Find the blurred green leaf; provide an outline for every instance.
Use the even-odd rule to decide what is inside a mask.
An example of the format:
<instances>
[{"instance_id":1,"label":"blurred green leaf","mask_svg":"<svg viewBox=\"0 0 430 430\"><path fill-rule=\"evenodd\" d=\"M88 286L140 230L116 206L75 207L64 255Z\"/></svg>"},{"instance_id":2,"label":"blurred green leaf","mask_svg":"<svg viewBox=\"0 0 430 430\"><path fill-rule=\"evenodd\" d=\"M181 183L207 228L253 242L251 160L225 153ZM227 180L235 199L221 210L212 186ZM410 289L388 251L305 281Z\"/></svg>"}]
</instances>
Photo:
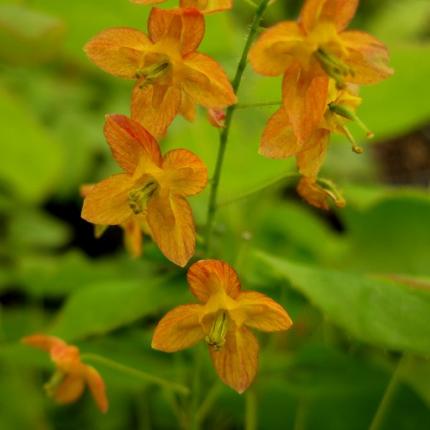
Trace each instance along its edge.
<instances>
[{"instance_id":1,"label":"blurred green leaf","mask_svg":"<svg viewBox=\"0 0 430 430\"><path fill-rule=\"evenodd\" d=\"M292 286L303 294L330 320L358 339L385 348L413 352L426 355L430 354L430 338L427 333L430 325L430 289L414 287L404 283L391 281L379 277L356 273L328 270L321 268L301 265L272 256L262 252L255 252L256 264L261 264L278 276L290 281Z\"/></svg>"},{"instance_id":2,"label":"blurred green leaf","mask_svg":"<svg viewBox=\"0 0 430 430\"><path fill-rule=\"evenodd\" d=\"M10 63L28 64L35 62L41 62L50 58L58 52L62 44L64 31L65 30L63 22L58 19L40 12L30 9L23 5L13 4L0 4L0 60Z\"/></svg>"},{"instance_id":3,"label":"blurred green leaf","mask_svg":"<svg viewBox=\"0 0 430 430\"><path fill-rule=\"evenodd\" d=\"M2 144L2 151L0 167L0 177L11 189L8 194L16 193L22 199L32 202L40 201L55 189L56 182L61 172L63 160L63 154L59 145L49 134L46 130L37 123L30 112L17 100L0 88L0 140Z\"/></svg>"}]
</instances>

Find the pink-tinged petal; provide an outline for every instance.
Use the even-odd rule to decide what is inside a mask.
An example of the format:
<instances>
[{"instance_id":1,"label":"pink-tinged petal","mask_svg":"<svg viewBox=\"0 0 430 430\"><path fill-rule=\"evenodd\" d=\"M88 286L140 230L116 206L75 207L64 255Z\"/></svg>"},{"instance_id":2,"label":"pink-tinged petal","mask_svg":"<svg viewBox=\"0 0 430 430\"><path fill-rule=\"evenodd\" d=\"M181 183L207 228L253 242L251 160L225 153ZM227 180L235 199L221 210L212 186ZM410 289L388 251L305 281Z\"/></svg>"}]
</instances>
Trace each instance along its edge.
<instances>
[{"instance_id":1,"label":"pink-tinged petal","mask_svg":"<svg viewBox=\"0 0 430 430\"><path fill-rule=\"evenodd\" d=\"M133 174L137 167L141 157L148 157L159 167L162 159L159 146L153 137L137 122L124 115L107 115L104 130L105 136L110 146L113 156L119 165L129 174Z\"/></svg>"},{"instance_id":2,"label":"pink-tinged petal","mask_svg":"<svg viewBox=\"0 0 430 430\"><path fill-rule=\"evenodd\" d=\"M84 49L89 58L99 67L105 71L117 77L128 79L136 79L139 70L143 66L144 54L151 47L151 43L147 36L142 32L131 28L111 28L100 33L87 43Z\"/></svg>"},{"instance_id":3,"label":"pink-tinged petal","mask_svg":"<svg viewBox=\"0 0 430 430\"><path fill-rule=\"evenodd\" d=\"M163 254L171 261L179 266L184 267L193 255L195 250L195 228L191 209L187 201L183 198L179 196L167 194L168 195L156 194L150 198L147 207L147 219L151 234L153 239L157 244Z\"/></svg>"},{"instance_id":4,"label":"pink-tinged petal","mask_svg":"<svg viewBox=\"0 0 430 430\"><path fill-rule=\"evenodd\" d=\"M190 289L194 296L201 302L206 303L211 296L217 293L220 289L225 291L230 297L234 298L238 296L241 288L240 282L236 272L228 263L218 260L200 260L191 266L187 274L187 278Z\"/></svg>"},{"instance_id":5,"label":"pink-tinged petal","mask_svg":"<svg viewBox=\"0 0 430 430\"><path fill-rule=\"evenodd\" d=\"M261 75L270 76L276 76L285 72L292 64L300 49L300 44L304 39L304 34L296 23L292 21L286 21L278 24L264 31L251 48L249 55L249 60L254 70Z\"/></svg>"},{"instance_id":6,"label":"pink-tinged petal","mask_svg":"<svg viewBox=\"0 0 430 430\"><path fill-rule=\"evenodd\" d=\"M237 299L240 307L240 313L242 313L243 322L242 323L249 327L255 328L262 331L269 332L280 331L289 329L293 322L283 307L273 300L265 295L254 291L242 291Z\"/></svg>"},{"instance_id":7,"label":"pink-tinged petal","mask_svg":"<svg viewBox=\"0 0 430 430\"><path fill-rule=\"evenodd\" d=\"M348 78L348 82L359 84L371 84L376 83L387 78L393 74L393 70L388 66L389 58L388 51L384 44L372 36L366 33L358 31L348 31L341 33L341 38L348 51L348 54L345 61L354 72L352 76Z\"/></svg>"},{"instance_id":8,"label":"pink-tinged petal","mask_svg":"<svg viewBox=\"0 0 430 430\"><path fill-rule=\"evenodd\" d=\"M236 103L236 98L229 80L224 71L218 63L208 56L198 53L192 53L184 58L183 66L180 72L180 77L183 91L196 103L205 107L222 108Z\"/></svg>"},{"instance_id":9,"label":"pink-tinged petal","mask_svg":"<svg viewBox=\"0 0 430 430\"><path fill-rule=\"evenodd\" d=\"M205 30L205 24L203 15L196 8L187 8L165 9L153 8L149 17L148 24L148 30L150 38L154 43L166 41L171 44L177 44L183 56L196 50L203 38Z\"/></svg>"},{"instance_id":10,"label":"pink-tinged petal","mask_svg":"<svg viewBox=\"0 0 430 430\"><path fill-rule=\"evenodd\" d=\"M247 389L254 379L258 368L258 359L259 347L256 337L245 327L238 328L234 327L228 332L225 343L221 349L217 350L210 348L210 353L214 367L222 381L239 393L243 393Z\"/></svg>"},{"instance_id":11,"label":"pink-tinged petal","mask_svg":"<svg viewBox=\"0 0 430 430\"><path fill-rule=\"evenodd\" d=\"M167 313L158 323L153 336L152 343L152 348L166 352L175 352L192 346L204 338L204 333L199 321L203 311L202 306L195 304L179 306Z\"/></svg>"},{"instance_id":12,"label":"pink-tinged petal","mask_svg":"<svg viewBox=\"0 0 430 430\"><path fill-rule=\"evenodd\" d=\"M184 149L176 149L168 152L165 156L163 162L163 168L169 188L172 193L184 196L191 196L199 193L204 189L207 184L208 178L207 168L201 159L191 152Z\"/></svg>"},{"instance_id":13,"label":"pink-tinged petal","mask_svg":"<svg viewBox=\"0 0 430 430\"><path fill-rule=\"evenodd\" d=\"M133 213L129 205L129 194L134 184L132 178L127 174L119 174L108 178L96 184L85 198L84 201L81 217L87 221L95 224L110 225L119 225L126 221Z\"/></svg>"},{"instance_id":14,"label":"pink-tinged petal","mask_svg":"<svg viewBox=\"0 0 430 430\"><path fill-rule=\"evenodd\" d=\"M299 142L294 133L292 127L285 109L282 107L271 116L267 123L262 136L259 149L259 153L264 156L269 158L278 159L286 158L295 155L303 149L303 144Z\"/></svg>"},{"instance_id":15,"label":"pink-tinged petal","mask_svg":"<svg viewBox=\"0 0 430 430\"><path fill-rule=\"evenodd\" d=\"M157 85L145 85L138 82L133 89L131 112L132 118L137 121L157 139L159 139L165 135L168 127L178 113L181 103L181 92L178 87Z\"/></svg>"},{"instance_id":16,"label":"pink-tinged petal","mask_svg":"<svg viewBox=\"0 0 430 430\"><path fill-rule=\"evenodd\" d=\"M285 110L289 117L294 133L299 141L303 142L307 141L315 130L319 125L327 108L327 103L329 79L326 75L317 74L313 69L307 72L297 64L285 73L283 81L283 102Z\"/></svg>"},{"instance_id":17,"label":"pink-tinged petal","mask_svg":"<svg viewBox=\"0 0 430 430\"><path fill-rule=\"evenodd\" d=\"M108 400L106 394L106 389L105 384L102 378L96 369L90 366L85 365L85 379L93 398L96 403L98 408L102 413L106 413L108 409Z\"/></svg>"}]
</instances>

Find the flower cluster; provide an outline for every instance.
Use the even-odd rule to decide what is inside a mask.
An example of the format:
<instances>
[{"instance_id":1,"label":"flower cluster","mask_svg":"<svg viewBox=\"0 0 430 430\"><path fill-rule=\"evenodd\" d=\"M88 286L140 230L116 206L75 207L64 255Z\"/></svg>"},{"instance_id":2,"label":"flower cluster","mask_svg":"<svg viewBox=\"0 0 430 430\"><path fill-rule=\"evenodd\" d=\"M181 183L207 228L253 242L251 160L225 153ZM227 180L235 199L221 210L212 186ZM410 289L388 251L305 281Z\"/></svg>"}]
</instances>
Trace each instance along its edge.
<instances>
[{"instance_id":1,"label":"flower cluster","mask_svg":"<svg viewBox=\"0 0 430 430\"><path fill-rule=\"evenodd\" d=\"M124 230L126 247L133 256L141 256L143 232L150 236L168 260L184 268L195 253L196 230L187 198L201 192L208 183L207 168L200 158L186 149L171 150L163 155L158 140L164 136L178 113L192 122L198 104L207 109L210 123L228 133L236 97L234 90L221 66L210 57L196 51L206 31L204 14L231 8L231 0L181 0L179 8L164 10L155 7L150 12L147 34L132 28L116 28L105 30L90 41L85 48L87 55L98 67L115 76L135 81L131 99L131 118L118 114L106 116L104 133L113 157L123 171L97 183L83 186L81 192L84 198L82 218L96 226L96 234L100 235L108 226L117 225ZM383 44L366 33L344 30L357 9L358 0L306 0L297 22L283 22L263 32L250 51L249 60L256 72L266 76L284 75L282 89L283 105L268 121L260 142L260 154L272 158L296 157L301 176L297 191L310 203L321 208L328 208L328 196L340 207L345 203L332 186L318 178L332 132L341 133L352 141L355 152L360 152L345 123L352 120L362 124L354 112L361 101L357 93L357 85L378 82L393 73L387 65L388 55ZM257 373L259 345L250 328L268 332L287 330L293 324L286 311L269 297L255 291L242 291L238 276L231 266L220 260L199 260L188 269L188 286L199 303L180 306L167 313L156 326L152 342L153 349L169 352L181 350L203 340L208 346L213 365L223 382L240 393L248 388ZM40 335L24 338L25 343L48 351L58 370L47 387L48 392L58 403L68 403L78 399L87 383L100 410L106 411L107 403L103 381L95 370L81 362L78 349L56 338ZM242 58L246 59L252 35L260 21L255 19ZM163 0L131 0L143 4L159 3ZM264 0L256 15L263 12L269 1ZM240 62L238 68L240 78L244 65ZM220 133L225 144L227 136Z\"/></svg>"},{"instance_id":2,"label":"flower cluster","mask_svg":"<svg viewBox=\"0 0 430 430\"><path fill-rule=\"evenodd\" d=\"M298 192L310 203L321 208L328 208L327 197L332 197L338 206L344 206L344 200L327 188L323 188L318 181L318 173L326 155L330 134L334 132L341 133L351 141L354 152L361 153L362 149L358 147L345 123L352 120L364 129L368 137L372 135L354 112L361 101L357 94L357 85L377 83L391 75L392 71L388 66L388 54L384 45L366 32L344 30L355 14L359 0L307 0L302 8L297 22L282 22L263 32L251 50L249 58L252 66L257 73L266 76L277 76L283 74L282 95L282 106L269 120L263 134L260 147L260 154L270 158L286 158L295 155L302 178L299 183Z\"/></svg>"}]
</instances>

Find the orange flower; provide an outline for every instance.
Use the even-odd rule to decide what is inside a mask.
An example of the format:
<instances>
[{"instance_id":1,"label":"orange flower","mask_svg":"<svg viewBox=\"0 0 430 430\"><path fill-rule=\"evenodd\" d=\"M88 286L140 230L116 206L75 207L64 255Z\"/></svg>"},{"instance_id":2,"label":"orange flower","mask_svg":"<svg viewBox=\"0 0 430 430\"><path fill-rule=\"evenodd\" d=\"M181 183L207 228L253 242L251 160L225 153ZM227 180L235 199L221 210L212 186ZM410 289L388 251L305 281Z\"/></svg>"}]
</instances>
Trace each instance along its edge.
<instances>
[{"instance_id":1,"label":"orange flower","mask_svg":"<svg viewBox=\"0 0 430 430\"><path fill-rule=\"evenodd\" d=\"M223 11L228 10L232 8L232 0L180 0L180 8L188 8L193 7L197 9L201 12L205 14L209 14ZM131 0L131 2L138 4L149 5L162 3L167 0Z\"/></svg>"},{"instance_id":2,"label":"orange flower","mask_svg":"<svg viewBox=\"0 0 430 430\"><path fill-rule=\"evenodd\" d=\"M248 328L254 328L268 332L286 330L291 327L292 321L284 309L270 298L260 293L252 291L242 291L239 279L233 268L224 262L216 260L201 260L190 267L187 277L191 292L201 303L180 306L167 313L157 325L152 342L152 348L167 352L174 352L191 346L204 339L208 345L213 364L222 381L240 393L246 390L253 380L257 371L259 346L257 340Z\"/></svg>"},{"instance_id":3,"label":"orange flower","mask_svg":"<svg viewBox=\"0 0 430 430\"><path fill-rule=\"evenodd\" d=\"M335 132L342 134L349 139L355 152L361 153L362 149L358 146L345 124L349 120L353 120L366 131L368 138L373 135L355 114L355 110L362 100L351 92L356 89L350 86L338 91L333 84L329 88L329 95L324 117L306 142L298 140L294 133L291 123L284 107L280 108L269 120L263 133L259 150L260 154L270 158L287 158L295 155L299 170L303 177L299 183L298 190L299 194L311 204L320 208L328 209L327 199L331 198L338 207L343 207L346 203L337 193L333 187L318 181L317 177L325 158L328 148L330 133Z\"/></svg>"},{"instance_id":4,"label":"orange flower","mask_svg":"<svg viewBox=\"0 0 430 430\"><path fill-rule=\"evenodd\" d=\"M111 115L106 117L105 135L115 159L125 172L110 177L95 185L85 198L81 217L92 223L100 225L124 225L138 217L140 222L146 223L152 237L167 258L180 266L185 266L194 253L195 245L195 229L191 209L185 197L197 194L203 190L207 183L207 168L199 158L185 149L170 150L163 158L158 144L140 124L122 115Z\"/></svg>"},{"instance_id":5,"label":"orange flower","mask_svg":"<svg viewBox=\"0 0 430 430\"><path fill-rule=\"evenodd\" d=\"M143 232L148 232L148 228L146 224L145 219L141 214L129 216L131 217L120 225L124 233L124 243L125 247L131 256L136 258L142 255L142 236ZM96 238L100 238L109 226L103 225L95 225L94 233ZM84 184L80 189L82 197L86 197L94 186L94 184Z\"/></svg>"},{"instance_id":6,"label":"orange flower","mask_svg":"<svg viewBox=\"0 0 430 430\"><path fill-rule=\"evenodd\" d=\"M107 72L122 78L137 80L132 97L132 118L138 121L154 136L158 138L164 135L168 127L178 113L191 121L195 116L195 108L197 104L209 108L225 107L235 103L236 98L228 78L220 65L211 58L196 51L204 35L204 17L196 8L165 10L153 8L150 15L148 26L149 38L142 32L129 28L116 28L105 30L90 41L85 48L86 53L93 62Z\"/></svg>"},{"instance_id":7,"label":"orange flower","mask_svg":"<svg viewBox=\"0 0 430 430\"><path fill-rule=\"evenodd\" d=\"M99 373L92 367L81 362L79 348L67 344L58 338L41 334L36 334L31 336L23 338L22 342L27 345L40 349L49 353L52 360L56 366L56 370L49 382L45 385L45 389L48 395L54 399L58 404L67 404L75 402L82 394L87 384L100 411L104 413L108 411L108 401L106 395L104 382Z\"/></svg>"},{"instance_id":8,"label":"orange flower","mask_svg":"<svg viewBox=\"0 0 430 430\"><path fill-rule=\"evenodd\" d=\"M386 78L392 74L392 70L387 66L388 56L386 47L378 40L365 32L344 30L354 15L358 4L358 0L307 0L302 8L298 22L287 21L278 24L263 33L251 49L249 59L256 72L268 76L275 76L284 73L283 88L284 107L294 133L299 140L306 141L318 126L325 111L329 77L335 80L339 88L347 83L362 84L375 83Z\"/></svg>"}]
</instances>

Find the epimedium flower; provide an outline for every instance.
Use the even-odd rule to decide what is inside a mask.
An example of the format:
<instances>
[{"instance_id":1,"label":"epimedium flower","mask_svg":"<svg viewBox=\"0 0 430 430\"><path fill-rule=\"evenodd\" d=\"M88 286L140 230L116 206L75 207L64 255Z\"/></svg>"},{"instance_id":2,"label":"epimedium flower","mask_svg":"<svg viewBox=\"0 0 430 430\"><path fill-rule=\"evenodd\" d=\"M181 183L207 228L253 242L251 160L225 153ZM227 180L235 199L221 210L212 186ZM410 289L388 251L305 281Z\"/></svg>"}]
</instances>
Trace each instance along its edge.
<instances>
[{"instance_id":1,"label":"epimedium flower","mask_svg":"<svg viewBox=\"0 0 430 430\"><path fill-rule=\"evenodd\" d=\"M149 234L149 229L147 225L145 217L141 214L133 215L123 222L120 226L123 231L124 239L124 246L130 255L135 258L140 257L142 254L143 241L142 236L144 232ZM94 233L97 239L101 237L109 226L105 225L99 225L95 224ZM81 196L85 198L94 186L94 184L86 184L80 187Z\"/></svg>"},{"instance_id":2,"label":"epimedium flower","mask_svg":"<svg viewBox=\"0 0 430 430\"><path fill-rule=\"evenodd\" d=\"M344 30L354 16L358 5L358 0L306 0L301 10L298 22L290 21L282 22L264 31L251 49L249 59L256 72L268 76L284 75L282 92L285 112L288 116L293 131L298 140L306 141L318 126L325 111L330 77L335 80L339 89L348 83L355 84L371 84L381 81L392 74L392 69L388 67L388 53L386 47L378 40L365 32Z\"/></svg>"},{"instance_id":3,"label":"epimedium flower","mask_svg":"<svg viewBox=\"0 0 430 430\"><path fill-rule=\"evenodd\" d=\"M143 32L130 28L114 28L106 30L97 35L85 46L85 50L90 59L104 71L121 78L136 80L132 96L131 117L139 122L156 138L162 137L173 120L179 113L191 122L195 117L196 104L207 108L221 108L236 103L236 97L227 76L219 64L210 57L196 51L204 35L205 27L203 15L196 8L180 8L168 10L152 8L148 23L148 36Z\"/></svg>"},{"instance_id":4,"label":"epimedium flower","mask_svg":"<svg viewBox=\"0 0 430 430\"><path fill-rule=\"evenodd\" d=\"M191 346L203 340L207 343L213 364L223 382L240 393L246 390L256 375L258 364L259 345L256 338L250 329L252 328L267 332L286 330L291 327L292 321L282 306L263 294L253 291L241 291L241 285L237 274L231 266L220 260L201 260L191 266L187 275L190 290L200 303L178 306L166 314L157 325L152 340L152 348L167 352L175 352Z\"/></svg>"},{"instance_id":5,"label":"epimedium flower","mask_svg":"<svg viewBox=\"0 0 430 430\"><path fill-rule=\"evenodd\" d=\"M297 189L300 195L311 204L320 208L329 209L328 200L333 200L338 207L343 207L346 203L331 183L318 179L318 174L325 159L329 143L330 136L332 132L344 135L351 142L353 151L360 154L363 150L357 144L354 138L346 125L348 121L355 121L366 133L367 137L372 137L373 135L354 112L361 102L361 98L357 95L355 86L347 86L341 90L337 89L333 81L330 81L329 92L324 116L307 141L300 141L295 135L288 115L283 105L269 120L262 135L259 153L269 158L280 159L295 156L298 168L302 176Z\"/></svg>"},{"instance_id":6,"label":"epimedium flower","mask_svg":"<svg viewBox=\"0 0 430 430\"><path fill-rule=\"evenodd\" d=\"M82 218L97 225L126 225L132 221L147 225L150 235L167 258L179 266L185 266L195 251L195 230L192 212L186 198L202 191L207 183L207 168L199 158L188 150L180 149L171 150L162 156L157 142L140 124L123 115L107 115L104 132L113 156L123 171L104 180L93 186L85 197L82 212Z\"/></svg>"},{"instance_id":7,"label":"epimedium flower","mask_svg":"<svg viewBox=\"0 0 430 430\"><path fill-rule=\"evenodd\" d=\"M104 413L108 411L108 403L104 381L97 370L81 361L79 349L75 346L67 344L62 340L56 337L40 334L35 334L24 338L23 337L22 342L27 345L40 349L49 353L50 357L56 368L56 370L49 381L44 387L48 395L56 402L60 404L67 404L75 402L83 393L87 385L96 403L99 410Z\"/></svg>"},{"instance_id":8,"label":"epimedium flower","mask_svg":"<svg viewBox=\"0 0 430 430\"><path fill-rule=\"evenodd\" d=\"M232 0L180 0L179 3L182 8L194 7L204 14L210 14L223 11L230 10L232 7ZM164 2L167 0L129 0L133 3L146 5L159 4Z\"/></svg>"}]
</instances>

